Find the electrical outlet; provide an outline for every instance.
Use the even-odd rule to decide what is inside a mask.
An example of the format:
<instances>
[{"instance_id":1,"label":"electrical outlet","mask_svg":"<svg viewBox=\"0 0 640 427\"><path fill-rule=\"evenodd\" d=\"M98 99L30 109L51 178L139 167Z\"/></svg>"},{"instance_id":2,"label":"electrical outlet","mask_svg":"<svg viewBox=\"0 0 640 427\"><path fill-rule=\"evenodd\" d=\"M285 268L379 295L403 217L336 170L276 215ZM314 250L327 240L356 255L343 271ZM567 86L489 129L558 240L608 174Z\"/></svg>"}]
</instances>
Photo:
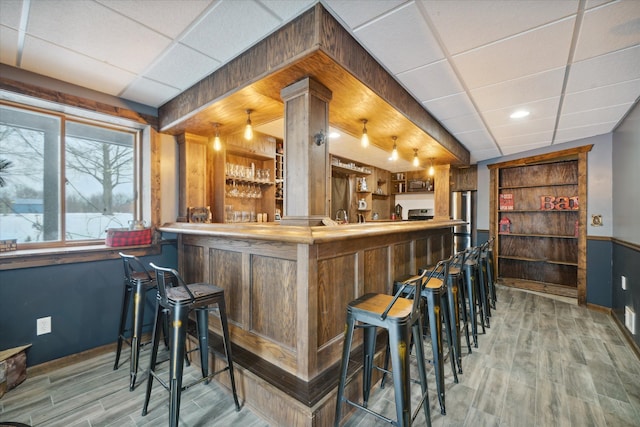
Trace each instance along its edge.
<instances>
[{"instance_id":1,"label":"electrical outlet","mask_svg":"<svg viewBox=\"0 0 640 427\"><path fill-rule=\"evenodd\" d=\"M51 325L51 316L47 316L49 317L45 317L37 319L37 335L41 335L51 333L52 330Z\"/></svg>"},{"instance_id":2,"label":"electrical outlet","mask_svg":"<svg viewBox=\"0 0 640 427\"><path fill-rule=\"evenodd\" d=\"M627 280L626 276L622 275L621 278L621 286L622 290L627 290Z\"/></svg>"}]
</instances>

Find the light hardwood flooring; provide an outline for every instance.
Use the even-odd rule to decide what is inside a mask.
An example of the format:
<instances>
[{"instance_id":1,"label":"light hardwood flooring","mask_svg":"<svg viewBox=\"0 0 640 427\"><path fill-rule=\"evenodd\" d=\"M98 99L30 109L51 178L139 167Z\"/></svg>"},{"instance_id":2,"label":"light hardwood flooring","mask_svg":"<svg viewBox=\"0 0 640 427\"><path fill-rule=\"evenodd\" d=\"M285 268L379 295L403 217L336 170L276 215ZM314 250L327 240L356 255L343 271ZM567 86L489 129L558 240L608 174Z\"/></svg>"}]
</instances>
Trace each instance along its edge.
<instances>
[{"instance_id":1,"label":"light hardwood flooring","mask_svg":"<svg viewBox=\"0 0 640 427\"><path fill-rule=\"evenodd\" d=\"M640 362L624 339L609 315L577 306L562 300L499 286L497 309L492 312L491 327L479 336L479 347L469 354L463 346L463 372L455 385L449 364L445 366L447 416L440 415L432 372L428 372L432 425L439 426L604 426L613 427L640 426ZM140 416L145 390L144 374L139 374L139 384L133 393L128 391L128 360L124 356L120 370L112 370L114 356L112 352L45 374L31 377L0 399L0 421L20 422L32 426L125 426L166 425L168 417L168 393L155 382L147 417ZM199 384L183 392L180 420L182 426L268 426L244 404L240 412L235 412L230 392L213 381L210 385ZM395 419L395 408L392 386L381 389L375 384L369 407ZM369 415L357 411L347 422L347 426L387 425ZM185 382L198 377L198 368L194 365L185 369ZM141 352L141 367L147 366L149 349ZM426 425L422 411L416 420L416 425ZM424 349L430 355L430 343ZM420 386L413 386L417 395Z\"/></svg>"}]
</instances>

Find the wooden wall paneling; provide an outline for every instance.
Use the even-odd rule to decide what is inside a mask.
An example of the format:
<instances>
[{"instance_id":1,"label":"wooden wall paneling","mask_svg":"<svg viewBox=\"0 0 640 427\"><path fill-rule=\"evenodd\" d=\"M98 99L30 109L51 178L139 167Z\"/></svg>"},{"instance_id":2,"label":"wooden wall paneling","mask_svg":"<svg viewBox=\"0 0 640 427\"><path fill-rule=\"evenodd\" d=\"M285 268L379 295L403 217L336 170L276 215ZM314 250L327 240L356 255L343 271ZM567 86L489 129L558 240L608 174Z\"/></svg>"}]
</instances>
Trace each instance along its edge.
<instances>
[{"instance_id":1,"label":"wooden wall paneling","mask_svg":"<svg viewBox=\"0 0 640 427\"><path fill-rule=\"evenodd\" d=\"M187 284L188 283L195 283L207 280L203 273L204 271L204 264L205 248L201 246L189 245L182 245L180 250L181 268L179 272Z\"/></svg>"},{"instance_id":2,"label":"wooden wall paneling","mask_svg":"<svg viewBox=\"0 0 640 427\"><path fill-rule=\"evenodd\" d=\"M473 191L477 190L477 165L473 165L469 167L453 168L452 167L450 172L451 180L450 181L451 191Z\"/></svg>"},{"instance_id":3,"label":"wooden wall paneling","mask_svg":"<svg viewBox=\"0 0 640 427\"><path fill-rule=\"evenodd\" d=\"M320 348L344 332L346 317L346 305L357 297L356 290L357 286L356 267L358 258L356 253L352 253L318 261L318 327L317 346ZM365 277L364 283L366 288L368 284ZM371 291L367 288L364 293Z\"/></svg>"},{"instance_id":4,"label":"wooden wall paneling","mask_svg":"<svg viewBox=\"0 0 640 427\"><path fill-rule=\"evenodd\" d=\"M297 330L296 325L297 310L296 275L296 262L257 255L251 255L251 262L251 331L270 339L292 351L296 349Z\"/></svg>"},{"instance_id":5,"label":"wooden wall paneling","mask_svg":"<svg viewBox=\"0 0 640 427\"><path fill-rule=\"evenodd\" d=\"M384 246L376 248L364 250L362 257L364 261L363 286L362 290L357 296L368 293L391 293L391 284L388 279L389 275L389 246ZM346 303L351 300L343 300L342 305L346 307Z\"/></svg>"},{"instance_id":6,"label":"wooden wall paneling","mask_svg":"<svg viewBox=\"0 0 640 427\"><path fill-rule=\"evenodd\" d=\"M424 238L422 239L417 239L415 242L415 259L416 269L413 270L417 273L419 269L422 269L430 266L429 255L429 238Z\"/></svg>"},{"instance_id":7,"label":"wooden wall paneling","mask_svg":"<svg viewBox=\"0 0 640 427\"><path fill-rule=\"evenodd\" d=\"M297 331L296 358L296 375L305 380L309 380L319 372L318 363L318 337L320 325L318 315L319 293L319 268L317 258L317 246L298 244L297 249L297 268L294 285L297 298L297 304L294 308L294 312Z\"/></svg>"},{"instance_id":8,"label":"wooden wall paneling","mask_svg":"<svg viewBox=\"0 0 640 427\"><path fill-rule=\"evenodd\" d=\"M587 181L588 159L588 151L583 151L578 154L578 194L581 205L579 212L578 241L578 258L577 281L577 297L579 305L586 305L587 279L587 212L588 202Z\"/></svg>"},{"instance_id":9,"label":"wooden wall paneling","mask_svg":"<svg viewBox=\"0 0 640 427\"><path fill-rule=\"evenodd\" d=\"M224 289L225 293L225 299L227 310L227 316L230 322L234 322L241 327L248 329L248 323L245 318L245 312L244 307L251 306L245 302L245 298L249 293L243 281L243 253L239 252L211 248L209 251L210 255L209 260L210 282Z\"/></svg>"},{"instance_id":10,"label":"wooden wall paneling","mask_svg":"<svg viewBox=\"0 0 640 427\"><path fill-rule=\"evenodd\" d=\"M402 278L406 276L415 274L414 268L415 262L412 262L411 255L411 249L412 245L410 241L398 243L393 245L393 251L394 255L393 260L393 279L394 281Z\"/></svg>"},{"instance_id":11,"label":"wooden wall paneling","mask_svg":"<svg viewBox=\"0 0 640 427\"><path fill-rule=\"evenodd\" d=\"M150 179L148 195L150 199L150 224L152 228L156 228L161 225L161 196L162 192L161 185L161 157L160 153L161 149L160 144L160 137L156 130L151 127L147 127L144 132L149 132L150 140L150 147L149 151L150 155Z\"/></svg>"}]
</instances>

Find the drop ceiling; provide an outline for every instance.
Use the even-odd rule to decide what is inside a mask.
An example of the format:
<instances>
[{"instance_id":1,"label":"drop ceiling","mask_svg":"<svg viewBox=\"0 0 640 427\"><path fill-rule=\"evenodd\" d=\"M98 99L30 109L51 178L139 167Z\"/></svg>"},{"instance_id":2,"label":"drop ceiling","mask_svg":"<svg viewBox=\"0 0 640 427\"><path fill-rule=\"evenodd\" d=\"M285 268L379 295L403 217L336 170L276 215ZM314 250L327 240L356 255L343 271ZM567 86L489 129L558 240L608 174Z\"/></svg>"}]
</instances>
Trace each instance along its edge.
<instances>
[{"instance_id":1,"label":"drop ceiling","mask_svg":"<svg viewBox=\"0 0 640 427\"><path fill-rule=\"evenodd\" d=\"M640 0L528 0L476 1L322 0L323 5L340 21L362 46L384 66L407 91L471 152L471 163L611 132L640 98ZM157 108L214 71L316 3L312 0L197 0L129 1L113 0L0 0L0 63ZM380 149L363 156L352 136L346 142L332 142L332 151L350 157L369 158L383 168L389 154ZM527 109L529 116L516 120L509 117L517 109ZM410 170L410 157L389 170ZM263 128L275 133L280 126L265 122ZM376 123L367 124L370 136L375 137Z\"/></svg>"}]
</instances>

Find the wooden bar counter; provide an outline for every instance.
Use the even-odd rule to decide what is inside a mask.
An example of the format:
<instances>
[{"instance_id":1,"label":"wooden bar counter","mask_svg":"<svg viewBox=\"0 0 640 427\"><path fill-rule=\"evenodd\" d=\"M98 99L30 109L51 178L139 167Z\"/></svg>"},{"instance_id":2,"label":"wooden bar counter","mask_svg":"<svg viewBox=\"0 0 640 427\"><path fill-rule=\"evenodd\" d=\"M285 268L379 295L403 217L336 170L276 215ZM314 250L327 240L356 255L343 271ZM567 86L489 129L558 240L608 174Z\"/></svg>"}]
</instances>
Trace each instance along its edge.
<instances>
[{"instance_id":1,"label":"wooden bar counter","mask_svg":"<svg viewBox=\"0 0 640 427\"><path fill-rule=\"evenodd\" d=\"M245 365L239 391L246 403L277 425L332 425L335 405L335 388L342 347L347 303L367 292L389 293L394 279L416 272L418 268L434 264L452 253L452 227L462 222L449 220L376 222L323 227L289 226L274 223L210 224L172 223L159 227L161 232L178 234L179 269L187 282L207 281L225 289L231 337L236 349L233 358L254 358L254 369ZM211 328L217 328L217 322L211 322Z\"/></svg>"}]
</instances>

